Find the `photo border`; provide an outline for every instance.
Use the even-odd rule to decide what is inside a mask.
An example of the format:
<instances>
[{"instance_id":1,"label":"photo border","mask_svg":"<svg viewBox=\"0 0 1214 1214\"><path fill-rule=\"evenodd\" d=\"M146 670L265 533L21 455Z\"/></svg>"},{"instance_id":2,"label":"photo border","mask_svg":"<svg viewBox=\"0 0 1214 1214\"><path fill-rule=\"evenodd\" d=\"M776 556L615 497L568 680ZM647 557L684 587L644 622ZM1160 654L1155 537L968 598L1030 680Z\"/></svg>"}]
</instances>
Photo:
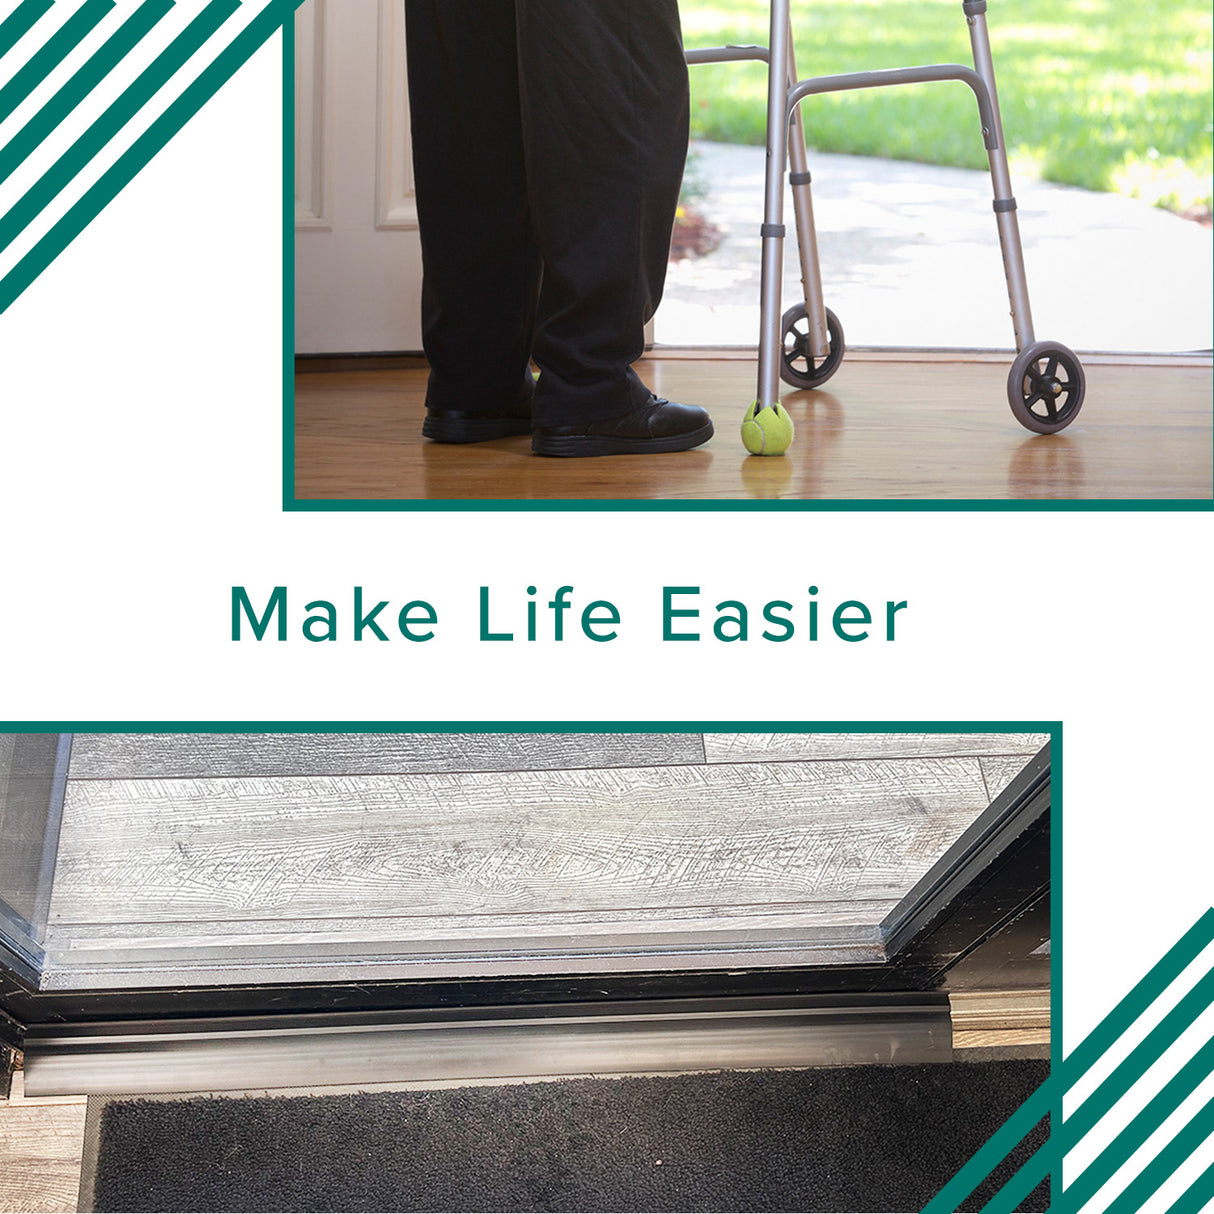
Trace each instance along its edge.
<instances>
[{"instance_id":1,"label":"photo border","mask_svg":"<svg viewBox=\"0 0 1214 1214\"><path fill-rule=\"evenodd\" d=\"M860 499L731 500L717 499L668 500L662 499L444 499L354 498L332 499L298 498L295 493L295 327L294 96L294 18L282 26L282 61L283 371L282 511L287 512L405 512L428 511L542 512L563 511L600 512L642 511L667 512L701 511L746 513L755 511L857 513L884 512L1108 512L1145 511L1174 513L1214 511L1214 498L1150 499L1047 499L1020 501L997 499L952 499L928 500Z\"/></svg>"},{"instance_id":2,"label":"photo border","mask_svg":"<svg viewBox=\"0 0 1214 1214\"><path fill-rule=\"evenodd\" d=\"M1051 1073L1062 1057L1063 975L1063 846L1064 824L1062 788L1064 727L1061 721L602 721L490 721L468 722L438 721L38 721L0 722L0 732L27 733L352 733L598 733L769 732L816 734L859 733L882 734L929 733L976 734L1003 733L1038 733L1048 735L1051 754L1050 957L1050 1049ZM1044 1146L1055 1204L1062 1208L1062 1179L1059 1135L1053 1132ZM1063 1113L1060 1089L1054 1088L1050 1106L1051 1126L1061 1126ZM136 1012L139 992L133 991L132 1007Z\"/></svg>"}]
</instances>

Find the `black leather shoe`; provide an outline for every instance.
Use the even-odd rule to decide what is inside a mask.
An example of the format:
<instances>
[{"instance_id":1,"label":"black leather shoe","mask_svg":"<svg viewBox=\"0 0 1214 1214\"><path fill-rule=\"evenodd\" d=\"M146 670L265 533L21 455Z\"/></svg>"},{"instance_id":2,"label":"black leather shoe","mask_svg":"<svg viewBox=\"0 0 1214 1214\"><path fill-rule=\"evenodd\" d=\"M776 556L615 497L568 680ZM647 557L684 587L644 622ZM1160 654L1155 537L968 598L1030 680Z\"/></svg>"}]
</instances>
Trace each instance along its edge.
<instances>
[{"instance_id":1,"label":"black leather shoe","mask_svg":"<svg viewBox=\"0 0 1214 1214\"><path fill-rule=\"evenodd\" d=\"M481 442L505 437L529 434L532 428L531 416L534 387L530 377L517 401L506 407L485 411L450 410L427 407L427 413L422 429L423 435L437 442L452 444Z\"/></svg>"},{"instance_id":2,"label":"black leather shoe","mask_svg":"<svg viewBox=\"0 0 1214 1214\"><path fill-rule=\"evenodd\" d=\"M648 402L623 417L570 425L540 427L533 431L532 448L535 453L550 456L573 457L674 452L697 447L713 436L713 426L707 412L699 407L680 404L652 396Z\"/></svg>"}]
</instances>

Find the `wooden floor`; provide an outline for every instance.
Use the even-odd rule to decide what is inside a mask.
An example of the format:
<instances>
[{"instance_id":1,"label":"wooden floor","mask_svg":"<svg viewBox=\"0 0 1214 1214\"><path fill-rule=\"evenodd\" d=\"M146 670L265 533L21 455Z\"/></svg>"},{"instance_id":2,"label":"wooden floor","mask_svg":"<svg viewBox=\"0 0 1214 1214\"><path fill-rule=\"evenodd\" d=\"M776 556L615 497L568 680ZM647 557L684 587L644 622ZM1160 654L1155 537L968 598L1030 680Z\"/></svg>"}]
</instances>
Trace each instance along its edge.
<instances>
[{"instance_id":1,"label":"wooden floor","mask_svg":"<svg viewBox=\"0 0 1214 1214\"><path fill-rule=\"evenodd\" d=\"M296 494L299 499L388 501L491 500L630 500L731 501L996 499L1211 499L1212 490L1211 362L1208 358L1141 359L1085 358L1088 381L1084 409L1074 424L1056 436L1033 436L1014 420L1006 400L1011 355L850 354L836 376L818 392L787 392L784 400L798 428L794 449L783 458L747 457L737 427L754 394L755 367L752 357L699 350L694 356L671 353L645 359L639 370L659 395L707 406L718 434L696 451L668 455L571 460L535 458L525 437L465 446L434 445L420 437L426 371L420 364L392 370L319 372L299 375L296 386Z\"/></svg>"},{"instance_id":2,"label":"wooden floor","mask_svg":"<svg viewBox=\"0 0 1214 1214\"><path fill-rule=\"evenodd\" d=\"M32 1212L51 1213L76 1211L85 1131L86 1098L82 1096L28 1098L24 1096L21 1070L13 1076L13 1088L8 1100L0 1099L0 1211L21 1214Z\"/></svg>"},{"instance_id":3,"label":"wooden floor","mask_svg":"<svg viewBox=\"0 0 1214 1214\"><path fill-rule=\"evenodd\" d=\"M981 1055L989 1051L1035 1047L1047 1057L1050 1044L1051 1006L1050 990L1014 991L982 990L950 993L950 1008L953 1032L953 1048L959 1055L976 1050Z\"/></svg>"},{"instance_id":4,"label":"wooden floor","mask_svg":"<svg viewBox=\"0 0 1214 1214\"><path fill-rule=\"evenodd\" d=\"M879 922L1043 744L1043 736L1012 734L740 734L149 735L83 734L74 737L47 936L48 988L160 981L251 978L348 979L402 972L428 975L617 968L619 956L644 957L646 966L684 968L706 954L719 964L881 961Z\"/></svg>"}]
</instances>

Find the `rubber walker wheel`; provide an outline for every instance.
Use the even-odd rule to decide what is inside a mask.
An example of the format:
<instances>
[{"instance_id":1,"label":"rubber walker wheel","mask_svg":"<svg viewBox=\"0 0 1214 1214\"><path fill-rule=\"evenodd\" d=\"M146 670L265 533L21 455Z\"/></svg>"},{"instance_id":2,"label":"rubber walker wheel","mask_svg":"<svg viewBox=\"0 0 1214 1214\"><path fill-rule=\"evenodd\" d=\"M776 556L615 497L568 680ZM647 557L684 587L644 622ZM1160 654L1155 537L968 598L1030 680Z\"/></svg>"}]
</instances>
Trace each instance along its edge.
<instances>
[{"instance_id":1,"label":"rubber walker wheel","mask_svg":"<svg viewBox=\"0 0 1214 1214\"><path fill-rule=\"evenodd\" d=\"M1037 433L1048 434L1058 432L1070 424L1079 413L1085 394L1085 376L1078 358L1070 349L1055 342L1039 341L1027 347L1018 355L1009 373L1008 394L1011 410L1019 422L1028 429Z\"/></svg>"},{"instance_id":2,"label":"rubber walker wheel","mask_svg":"<svg viewBox=\"0 0 1214 1214\"><path fill-rule=\"evenodd\" d=\"M800 303L788 309L782 319L781 379L796 388L809 389L819 387L832 377L841 363L845 350L843 330L838 318L828 308L826 312L829 348L825 357L816 359L810 352L810 328L805 303Z\"/></svg>"}]
</instances>

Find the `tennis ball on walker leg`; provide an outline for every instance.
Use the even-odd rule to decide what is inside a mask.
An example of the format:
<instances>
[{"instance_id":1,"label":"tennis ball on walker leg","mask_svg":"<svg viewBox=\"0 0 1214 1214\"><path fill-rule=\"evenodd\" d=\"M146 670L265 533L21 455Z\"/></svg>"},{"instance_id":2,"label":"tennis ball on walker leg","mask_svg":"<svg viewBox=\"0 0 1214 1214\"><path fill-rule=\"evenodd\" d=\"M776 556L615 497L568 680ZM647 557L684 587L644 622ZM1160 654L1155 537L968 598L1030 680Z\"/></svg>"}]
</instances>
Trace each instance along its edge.
<instances>
[{"instance_id":1,"label":"tennis ball on walker leg","mask_svg":"<svg viewBox=\"0 0 1214 1214\"><path fill-rule=\"evenodd\" d=\"M748 452L758 455L781 455L787 451L793 441L794 427L791 417L779 402L760 409L757 399L749 408L741 425L742 441Z\"/></svg>"}]
</instances>

